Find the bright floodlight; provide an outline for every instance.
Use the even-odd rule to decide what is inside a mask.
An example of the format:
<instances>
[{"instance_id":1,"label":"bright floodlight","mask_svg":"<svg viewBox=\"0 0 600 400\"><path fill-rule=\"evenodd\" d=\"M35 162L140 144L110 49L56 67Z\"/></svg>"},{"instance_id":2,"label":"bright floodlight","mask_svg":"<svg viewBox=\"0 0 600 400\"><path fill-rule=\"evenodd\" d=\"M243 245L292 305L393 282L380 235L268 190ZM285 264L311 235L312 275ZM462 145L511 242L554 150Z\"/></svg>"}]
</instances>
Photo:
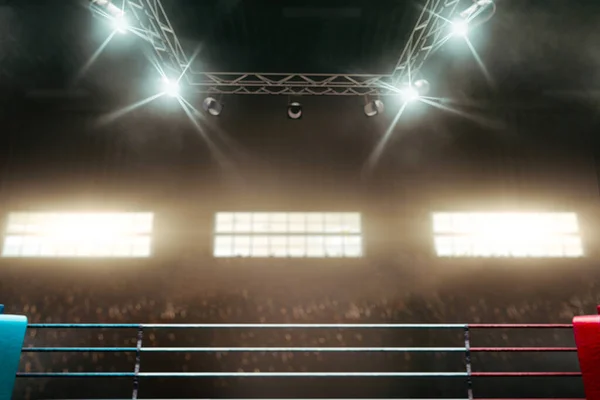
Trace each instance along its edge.
<instances>
[{"instance_id":1,"label":"bright floodlight","mask_svg":"<svg viewBox=\"0 0 600 400\"><path fill-rule=\"evenodd\" d=\"M436 254L441 257L539 257L552 258L583 257L583 246L579 231L577 215L573 213L433 213L433 229Z\"/></svg>"},{"instance_id":2,"label":"bright floodlight","mask_svg":"<svg viewBox=\"0 0 600 400\"><path fill-rule=\"evenodd\" d=\"M455 20L452 24L452 31L453 35L461 37L466 37L468 34L469 30L469 26L467 21L463 19Z\"/></svg>"},{"instance_id":3,"label":"bright floodlight","mask_svg":"<svg viewBox=\"0 0 600 400\"><path fill-rule=\"evenodd\" d=\"M113 18L113 26L116 31L123 34L127 32L129 27L129 25L127 19L124 14L121 14Z\"/></svg>"},{"instance_id":4,"label":"bright floodlight","mask_svg":"<svg viewBox=\"0 0 600 400\"><path fill-rule=\"evenodd\" d=\"M409 86L401 90L401 94L402 98L405 102L410 102L416 100L420 97L418 90L411 86Z\"/></svg>"},{"instance_id":5,"label":"bright floodlight","mask_svg":"<svg viewBox=\"0 0 600 400\"><path fill-rule=\"evenodd\" d=\"M172 97L177 97L179 94L180 89L177 81L171 80L167 78L163 78L163 91L168 95Z\"/></svg>"},{"instance_id":6,"label":"bright floodlight","mask_svg":"<svg viewBox=\"0 0 600 400\"><path fill-rule=\"evenodd\" d=\"M149 257L151 253L151 248L153 225L153 213L33 213L25 212L23 213L11 213L8 219L2 255L4 257L123 257L128 258L135 257Z\"/></svg>"},{"instance_id":7,"label":"bright floodlight","mask_svg":"<svg viewBox=\"0 0 600 400\"><path fill-rule=\"evenodd\" d=\"M366 116L368 117L372 117L382 113L384 110L384 103L380 100L375 100L368 102L364 107L364 111Z\"/></svg>"}]
</instances>

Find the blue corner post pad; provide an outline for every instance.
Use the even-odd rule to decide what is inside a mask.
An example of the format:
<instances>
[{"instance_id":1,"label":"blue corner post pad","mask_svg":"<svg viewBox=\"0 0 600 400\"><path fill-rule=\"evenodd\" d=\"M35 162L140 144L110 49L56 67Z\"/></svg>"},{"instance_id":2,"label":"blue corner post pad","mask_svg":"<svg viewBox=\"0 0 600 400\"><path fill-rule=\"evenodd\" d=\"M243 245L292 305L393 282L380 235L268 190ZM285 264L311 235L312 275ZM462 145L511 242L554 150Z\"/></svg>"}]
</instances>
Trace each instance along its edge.
<instances>
[{"instance_id":1,"label":"blue corner post pad","mask_svg":"<svg viewBox=\"0 0 600 400\"><path fill-rule=\"evenodd\" d=\"M21 352L27 327L27 320L26 316L8 315L0 313L0 400L11 400L17 371L19 365ZM0 305L0 312L4 307Z\"/></svg>"}]
</instances>

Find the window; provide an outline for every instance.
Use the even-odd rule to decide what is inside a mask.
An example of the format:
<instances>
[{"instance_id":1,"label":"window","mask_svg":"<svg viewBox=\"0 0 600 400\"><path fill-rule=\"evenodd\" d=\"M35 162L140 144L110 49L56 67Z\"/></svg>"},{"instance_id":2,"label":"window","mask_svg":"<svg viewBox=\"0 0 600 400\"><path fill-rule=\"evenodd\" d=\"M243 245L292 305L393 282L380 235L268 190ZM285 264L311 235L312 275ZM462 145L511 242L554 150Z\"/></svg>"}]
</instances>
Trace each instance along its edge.
<instances>
[{"instance_id":1,"label":"window","mask_svg":"<svg viewBox=\"0 0 600 400\"><path fill-rule=\"evenodd\" d=\"M112 257L149 257L151 253L151 237L153 229L153 213L23 213L19 212L9 214L5 233L2 257Z\"/></svg>"},{"instance_id":2,"label":"window","mask_svg":"<svg viewBox=\"0 0 600 400\"><path fill-rule=\"evenodd\" d=\"M577 215L573 213L433 213L433 222L434 244L437 255L441 257L577 257L583 257L583 246L579 231Z\"/></svg>"},{"instance_id":3,"label":"window","mask_svg":"<svg viewBox=\"0 0 600 400\"><path fill-rule=\"evenodd\" d=\"M215 221L214 257L337 257L361 257L363 253L362 248L362 238L361 217L359 213L306 213L296 212L284 213L280 212L274 213L222 212L216 214Z\"/></svg>"}]
</instances>

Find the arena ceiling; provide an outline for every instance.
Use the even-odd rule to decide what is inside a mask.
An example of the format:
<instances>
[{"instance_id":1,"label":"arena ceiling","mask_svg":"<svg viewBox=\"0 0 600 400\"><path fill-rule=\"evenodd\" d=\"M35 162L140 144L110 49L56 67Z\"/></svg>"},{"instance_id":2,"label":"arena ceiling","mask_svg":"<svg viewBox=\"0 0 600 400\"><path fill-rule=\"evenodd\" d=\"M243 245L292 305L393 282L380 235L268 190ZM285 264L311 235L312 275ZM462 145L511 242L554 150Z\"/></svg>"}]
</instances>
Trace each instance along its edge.
<instances>
[{"instance_id":1,"label":"arena ceiling","mask_svg":"<svg viewBox=\"0 0 600 400\"><path fill-rule=\"evenodd\" d=\"M362 0L339 0L324 2L316 0L300 1L284 1L262 0L250 2L237 0L215 0L200 2L182 0L165 2L165 10L185 47L191 48L198 42L202 47L199 59L203 70L217 71L314 72L352 73L389 73L400 55L405 41L415 22L419 11L417 3L393 0L381 0L377 2L366 2Z\"/></svg>"},{"instance_id":2,"label":"arena ceiling","mask_svg":"<svg viewBox=\"0 0 600 400\"><path fill-rule=\"evenodd\" d=\"M561 0L497 0L498 12L469 37L493 82L489 83L465 42L451 41L429 58L421 71L432 84L432 95L450 99L452 107L477 114L470 119L426 106L404 117L388 144L375 175L383 181L403 181L412 191L414 182L429 182L438 193L445 184L454 193L459 181L486 194L500 181L511 187L516 180L529 188L536 181L555 191L557 174L575 159L592 166L594 161L580 156L580 147L597 154L598 97L600 62L596 21L600 5L596 0L572 2ZM206 143L175 102L157 102L100 129L93 119L156 93L156 71L147 58L153 51L134 35L116 36L93 63L86 63L112 31L105 22L93 17L87 5L76 0L0 0L0 122L5 129L0 132L3 177L15 182L35 182L40 191L62 193L55 181L64 178L65 186L72 187L72 176L101 192L106 187L96 183L99 175L111 182L121 179L127 191L143 177L149 187L175 186L174 192L210 175L219 182L222 173ZM420 0L329 0L324 8L317 0L160 0L188 56L199 50L195 70L360 73L389 73L398 58L419 13ZM221 143L249 181L277 189L303 179L309 187L320 176L324 188L347 180L353 188L367 158L389 126L399 106L389 100L384 118L365 118L362 98L302 98L308 117L297 123L286 120L286 96L260 97L229 96L223 116L204 120L203 126L217 142L225 142L225 131L232 143ZM561 164L556 161L568 144L578 140L577 147ZM512 161L545 151L545 162ZM497 112L501 107L526 109L519 115ZM593 170L584 176L586 190L595 179ZM560 179L566 182L581 173L577 170ZM203 96L188 98L198 109ZM531 173L522 165L536 164ZM493 130L487 120L503 128ZM584 134L593 141L576 139ZM26 98L26 105L15 100ZM8 193L11 184L3 183ZM461 0L466 7L471 0Z\"/></svg>"},{"instance_id":3,"label":"arena ceiling","mask_svg":"<svg viewBox=\"0 0 600 400\"><path fill-rule=\"evenodd\" d=\"M422 2L401 0L330 0L326 5L316 0L252 0L163 0L162 4L187 55L199 50L194 69L204 71L367 73L382 74L391 72L417 19ZM471 40L496 83L492 91L468 51L455 43L450 43L435 54L423 69L440 94L476 95L480 99L498 91L511 95L550 92L568 93L579 90L589 96L599 84L597 76L600 52L594 41L594 16L600 6L594 1L573 2L529 0L525 1L498 0L498 14L472 36ZM101 23L93 19L83 0L5 0L0 6L0 83L2 87L54 95L87 92L97 95L102 92L123 93L123 85L127 84L130 91L147 83L147 77L151 72L144 54L147 49L131 36L113 42L84 74L81 69L106 36ZM461 0L466 8L470 0Z\"/></svg>"}]
</instances>

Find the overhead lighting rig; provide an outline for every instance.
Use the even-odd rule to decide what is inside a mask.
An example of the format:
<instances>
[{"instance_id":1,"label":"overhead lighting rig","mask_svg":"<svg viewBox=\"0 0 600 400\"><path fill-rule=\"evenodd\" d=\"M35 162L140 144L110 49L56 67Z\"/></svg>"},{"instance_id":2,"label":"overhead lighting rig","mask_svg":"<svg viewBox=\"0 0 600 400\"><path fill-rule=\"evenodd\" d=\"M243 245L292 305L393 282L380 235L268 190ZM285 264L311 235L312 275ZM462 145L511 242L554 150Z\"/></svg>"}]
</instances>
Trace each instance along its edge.
<instances>
[{"instance_id":1,"label":"overhead lighting rig","mask_svg":"<svg viewBox=\"0 0 600 400\"><path fill-rule=\"evenodd\" d=\"M444 33L455 16L457 8L461 0L425 0L422 10L402 52L392 71L388 74L373 74L369 75L351 74L274 74L250 72L207 72L197 71L190 67L190 60L184 52L160 0L126 0L131 13L151 44L158 59L166 73L182 77L181 82L200 93L215 94L287 95L292 96L304 95L359 96L370 95L374 96L397 95L399 83L409 80L410 75L418 72L431 53L435 49ZM481 2L491 0L479 0L477 4Z\"/></svg>"},{"instance_id":2,"label":"overhead lighting rig","mask_svg":"<svg viewBox=\"0 0 600 400\"><path fill-rule=\"evenodd\" d=\"M368 99L363 110L368 117L384 113L384 104L380 97L391 95L399 97L406 103L416 100L426 95L430 89L429 81L419 78L421 68L430 55L449 38L448 32L452 29L453 35L467 37L471 21L489 6L493 6L492 11L482 23L488 21L496 10L493 0L471 0L472 4L461 12L457 12L459 4L469 0L424 0L424 5L393 70L388 74L303 74L240 72L208 72L196 71L183 49L160 0L122 0L123 8L117 7L109 0L91 0L91 5L113 21L116 32L125 32L132 29L150 43L156 56L157 67L163 77L177 77L177 79L163 79L162 93L180 99L180 84L195 92L207 94L202 105L205 112L213 116L220 115L224 106L217 98L224 94L255 95L285 95L290 96L313 95L336 96L364 96ZM288 102L287 116L291 119L302 119L302 106L299 101ZM131 20L125 19L125 7ZM135 29L128 25L135 20Z\"/></svg>"}]
</instances>

